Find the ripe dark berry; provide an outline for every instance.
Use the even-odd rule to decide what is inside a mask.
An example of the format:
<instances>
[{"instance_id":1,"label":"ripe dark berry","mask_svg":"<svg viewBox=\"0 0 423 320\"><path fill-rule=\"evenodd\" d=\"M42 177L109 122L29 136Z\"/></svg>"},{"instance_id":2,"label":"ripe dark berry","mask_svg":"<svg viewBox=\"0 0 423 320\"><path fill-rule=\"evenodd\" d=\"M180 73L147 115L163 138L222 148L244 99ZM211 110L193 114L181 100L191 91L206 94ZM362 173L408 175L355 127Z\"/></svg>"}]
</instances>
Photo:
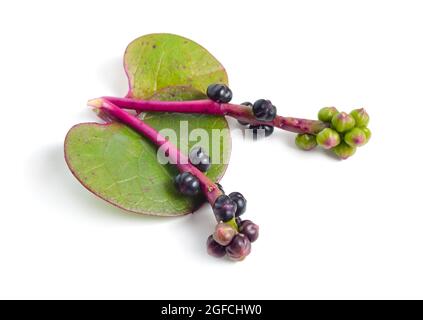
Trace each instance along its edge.
<instances>
[{"instance_id":1,"label":"ripe dark berry","mask_svg":"<svg viewBox=\"0 0 423 320\"><path fill-rule=\"evenodd\" d=\"M226 195L220 195L216 200L213 206L213 210L217 221L222 222L220 221L226 222L234 218L236 210L237 210L237 204Z\"/></svg>"},{"instance_id":2,"label":"ripe dark berry","mask_svg":"<svg viewBox=\"0 0 423 320\"><path fill-rule=\"evenodd\" d=\"M229 198L237 204L237 208L235 213L235 217L238 217L242 215L246 210L247 201L241 193L237 192L233 192L229 194Z\"/></svg>"},{"instance_id":3,"label":"ripe dark berry","mask_svg":"<svg viewBox=\"0 0 423 320\"><path fill-rule=\"evenodd\" d=\"M207 250L208 254L218 258L222 257L226 255L226 251L225 247L224 247L219 244L214 240L212 235L210 235L207 240Z\"/></svg>"},{"instance_id":4,"label":"ripe dark berry","mask_svg":"<svg viewBox=\"0 0 423 320\"><path fill-rule=\"evenodd\" d=\"M261 121L273 121L276 116L277 111L275 106L273 105L272 104L270 100L260 99L255 102L252 108L254 114L256 118L257 119Z\"/></svg>"},{"instance_id":5,"label":"ripe dark berry","mask_svg":"<svg viewBox=\"0 0 423 320\"><path fill-rule=\"evenodd\" d=\"M248 107L252 107L254 105L250 102L244 102L240 104L246 106ZM243 122L245 121L238 120L238 123L244 126L245 126L249 124L248 122Z\"/></svg>"},{"instance_id":6,"label":"ripe dark berry","mask_svg":"<svg viewBox=\"0 0 423 320\"><path fill-rule=\"evenodd\" d=\"M253 130L253 139L256 140L258 136L262 136L264 131L264 136L266 137L270 136L273 132L274 131L274 127L273 126L263 125L250 125L248 129Z\"/></svg>"},{"instance_id":7,"label":"ripe dark berry","mask_svg":"<svg viewBox=\"0 0 423 320\"><path fill-rule=\"evenodd\" d=\"M246 236L242 234L237 234L233 239L231 243L226 247L226 253L231 259L239 261L244 259L244 258L250 254L251 250L251 243L247 236Z\"/></svg>"},{"instance_id":8,"label":"ripe dark berry","mask_svg":"<svg viewBox=\"0 0 423 320\"><path fill-rule=\"evenodd\" d=\"M184 172L179 174L175 177L175 184L179 191L183 194L189 196L193 196L199 193L200 189L200 183L197 177L196 177L192 174L188 172Z\"/></svg>"},{"instance_id":9,"label":"ripe dark berry","mask_svg":"<svg viewBox=\"0 0 423 320\"><path fill-rule=\"evenodd\" d=\"M229 87L223 84L212 84L208 86L207 90L207 94L208 98L216 102L221 103L227 103L231 101L232 97L232 92L229 88Z\"/></svg>"},{"instance_id":10,"label":"ripe dark berry","mask_svg":"<svg viewBox=\"0 0 423 320\"><path fill-rule=\"evenodd\" d=\"M210 157L205 153L201 147L195 147L197 148L193 148L189 155L189 159L191 163L192 164L200 170L200 171L205 172L210 168L211 164Z\"/></svg>"},{"instance_id":11,"label":"ripe dark berry","mask_svg":"<svg viewBox=\"0 0 423 320\"><path fill-rule=\"evenodd\" d=\"M249 220L244 220L239 227L239 229L240 233L241 233L248 237L251 243L252 242L256 241L259 235L259 226L251 221Z\"/></svg>"}]
</instances>

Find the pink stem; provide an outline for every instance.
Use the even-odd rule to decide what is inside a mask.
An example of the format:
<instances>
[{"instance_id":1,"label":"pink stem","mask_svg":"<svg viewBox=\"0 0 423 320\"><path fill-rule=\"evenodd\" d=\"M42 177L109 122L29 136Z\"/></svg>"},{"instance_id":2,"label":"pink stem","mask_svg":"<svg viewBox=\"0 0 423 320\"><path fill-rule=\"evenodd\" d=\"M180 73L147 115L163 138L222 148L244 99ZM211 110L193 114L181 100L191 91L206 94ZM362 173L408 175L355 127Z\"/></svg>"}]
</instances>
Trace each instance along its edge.
<instances>
[{"instance_id":1,"label":"pink stem","mask_svg":"<svg viewBox=\"0 0 423 320\"><path fill-rule=\"evenodd\" d=\"M213 205L218 196L222 195L222 193L215 183L189 162L188 158L180 152L178 148L168 141L153 128L137 117L120 108L113 103L103 98L90 100L88 104L96 109L100 117L104 118L115 119L124 124L127 125L154 143L157 147L163 147L168 152L167 156L171 161L171 163L175 164L180 172L190 172L198 178L200 182L202 190L209 203Z\"/></svg>"},{"instance_id":2,"label":"pink stem","mask_svg":"<svg viewBox=\"0 0 423 320\"><path fill-rule=\"evenodd\" d=\"M192 113L198 113L216 115L223 115L222 110L220 104L208 99L204 100L186 101L164 101L144 100L140 100L129 98L103 97L103 98L119 107L141 111L169 112Z\"/></svg>"},{"instance_id":3,"label":"pink stem","mask_svg":"<svg viewBox=\"0 0 423 320\"><path fill-rule=\"evenodd\" d=\"M169 112L192 113L197 113L214 115L229 116L252 125L267 125L277 127L289 131L297 133L303 133L316 134L328 126L328 124L321 121L278 116L272 121L258 121L252 112L251 108L245 106L233 104L220 104L208 99L204 100L184 101L159 101L141 100L129 98L105 97L103 98L119 107L139 111Z\"/></svg>"}]
</instances>

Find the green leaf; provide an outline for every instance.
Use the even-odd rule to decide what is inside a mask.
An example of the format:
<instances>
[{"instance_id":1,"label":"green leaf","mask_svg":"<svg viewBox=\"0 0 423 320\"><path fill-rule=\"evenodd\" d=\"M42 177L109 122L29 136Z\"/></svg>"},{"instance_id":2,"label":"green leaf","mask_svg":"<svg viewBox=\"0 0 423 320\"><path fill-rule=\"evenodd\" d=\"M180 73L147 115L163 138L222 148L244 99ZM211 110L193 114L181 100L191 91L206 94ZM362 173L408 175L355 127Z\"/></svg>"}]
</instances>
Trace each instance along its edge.
<instances>
[{"instance_id":1,"label":"green leaf","mask_svg":"<svg viewBox=\"0 0 423 320\"><path fill-rule=\"evenodd\" d=\"M137 213L164 216L177 216L195 211L205 199L202 195L192 198L181 195L173 185L173 180L178 172L174 165L162 165L157 160L157 148L149 141L131 129L118 123L108 124L85 123L74 126L69 132L65 141L65 157L69 167L74 175L87 189L107 201L123 209ZM125 53L125 67L129 80L130 88L128 96L143 99L166 100L194 100L207 98L204 93L208 85L216 82L227 83L227 75L222 65L201 46L183 37L167 34L152 34L137 39L130 44ZM229 158L231 140L227 122L224 117L193 114L154 113L150 112L139 115L143 120L157 130L170 129L177 133L177 141L170 139L176 146L188 145L190 150L195 144L206 148L216 142L213 138L212 129L222 130L222 134L218 140L220 145L215 155L210 147L210 157L221 159L218 163L213 164L206 174L214 181L219 181L226 169ZM189 134L195 129L204 129L209 138L198 145L195 141L187 141L189 136L180 135L180 124L187 120Z\"/></svg>"},{"instance_id":2,"label":"green leaf","mask_svg":"<svg viewBox=\"0 0 423 320\"><path fill-rule=\"evenodd\" d=\"M144 98L148 98L158 91L166 87L179 86L191 87L194 89L204 93L210 83L227 83L228 80L226 72L222 65L205 49L196 43L186 38L180 36L169 34L150 34L141 37L130 43L125 52L124 63L130 86L128 97Z\"/></svg>"},{"instance_id":3,"label":"green leaf","mask_svg":"<svg viewBox=\"0 0 423 320\"><path fill-rule=\"evenodd\" d=\"M86 123L74 126L69 132L65 141L65 152L66 160L72 172L85 187L103 199L121 208L137 213L165 216L174 216L186 214L195 211L204 200L202 196L192 198L181 195L173 185L173 179L178 172L175 166L170 164L164 165L158 163L157 156L157 148L147 140L131 129L118 123L106 124ZM189 120L189 130L201 128L209 132L209 141L199 144L205 148L207 143L211 144L212 136L211 129L227 129L227 124L224 118L216 116L181 114L150 114L145 116L145 121L158 130L169 128L174 128L180 137L178 128L180 121ZM230 146L230 136L228 130L224 130L225 134L220 139L220 163L223 163L224 157L229 158ZM218 181L227 169L225 164L213 164L206 174L213 180ZM195 140L188 143L190 150L195 144Z\"/></svg>"}]
</instances>

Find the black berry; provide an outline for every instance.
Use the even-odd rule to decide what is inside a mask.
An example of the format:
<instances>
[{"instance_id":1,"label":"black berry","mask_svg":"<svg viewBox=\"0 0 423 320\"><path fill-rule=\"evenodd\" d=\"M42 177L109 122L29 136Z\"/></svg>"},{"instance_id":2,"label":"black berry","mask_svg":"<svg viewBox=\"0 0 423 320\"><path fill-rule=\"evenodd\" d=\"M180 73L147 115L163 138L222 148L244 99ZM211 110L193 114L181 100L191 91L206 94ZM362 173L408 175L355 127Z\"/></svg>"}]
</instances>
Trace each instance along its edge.
<instances>
[{"instance_id":1,"label":"black berry","mask_svg":"<svg viewBox=\"0 0 423 320\"><path fill-rule=\"evenodd\" d=\"M259 226L251 221L249 220L246 220L242 221L240 226L239 227L239 232L243 234L252 242L256 241L259 235Z\"/></svg>"},{"instance_id":2,"label":"black berry","mask_svg":"<svg viewBox=\"0 0 423 320\"><path fill-rule=\"evenodd\" d=\"M237 192L233 192L229 194L229 198L237 204L237 208L235 213L235 217L239 217L240 216L246 211L246 207L247 201L241 193Z\"/></svg>"},{"instance_id":3,"label":"black berry","mask_svg":"<svg viewBox=\"0 0 423 320\"><path fill-rule=\"evenodd\" d=\"M226 195L220 195L216 200L213 206L213 210L217 221L219 222L221 221L226 222L234 218L236 210L237 210L237 204Z\"/></svg>"},{"instance_id":4,"label":"black berry","mask_svg":"<svg viewBox=\"0 0 423 320\"><path fill-rule=\"evenodd\" d=\"M273 121L276 116L277 111L275 106L273 105L272 104L270 100L260 99L255 102L252 108L254 116L259 120L262 121Z\"/></svg>"},{"instance_id":5,"label":"black berry","mask_svg":"<svg viewBox=\"0 0 423 320\"><path fill-rule=\"evenodd\" d=\"M211 164L210 157L205 153L201 147L197 147L193 149L192 150L189 155L189 159L191 163L192 164L200 170L200 171L205 172L210 168Z\"/></svg>"},{"instance_id":6,"label":"black berry","mask_svg":"<svg viewBox=\"0 0 423 320\"><path fill-rule=\"evenodd\" d=\"M263 130L264 132L264 136L266 137L270 136L273 132L274 131L274 127L273 126L265 125L250 125L248 129L253 130L253 139L256 140L258 136L262 135Z\"/></svg>"},{"instance_id":7,"label":"black berry","mask_svg":"<svg viewBox=\"0 0 423 320\"><path fill-rule=\"evenodd\" d=\"M216 257L222 257L226 255L226 252L225 247L224 247L219 244L213 239L213 235L210 235L207 240L207 250L208 254L213 256Z\"/></svg>"},{"instance_id":8,"label":"black berry","mask_svg":"<svg viewBox=\"0 0 423 320\"><path fill-rule=\"evenodd\" d=\"M240 261L250 254L251 250L251 243L249 239L245 235L241 234L237 234L233 239L231 243L226 247L226 253L231 259Z\"/></svg>"},{"instance_id":9,"label":"black berry","mask_svg":"<svg viewBox=\"0 0 423 320\"><path fill-rule=\"evenodd\" d=\"M207 94L208 98L216 102L221 103L227 103L231 101L232 97L232 92L229 88L229 87L223 84L212 84L208 86L207 90Z\"/></svg>"},{"instance_id":10,"label":"black berry","mask_svg":"<svg viewBox=\"0 0 423 320\"><path fill-rule=\"evenodd\" d=\"M190 196L193 196L199 193L200 189L200 183L197 177L196 177L192 174L188 172L184 172L179 174L175 177L175 184L178 189L182 194Z\"/></svg>"}]
</instances>

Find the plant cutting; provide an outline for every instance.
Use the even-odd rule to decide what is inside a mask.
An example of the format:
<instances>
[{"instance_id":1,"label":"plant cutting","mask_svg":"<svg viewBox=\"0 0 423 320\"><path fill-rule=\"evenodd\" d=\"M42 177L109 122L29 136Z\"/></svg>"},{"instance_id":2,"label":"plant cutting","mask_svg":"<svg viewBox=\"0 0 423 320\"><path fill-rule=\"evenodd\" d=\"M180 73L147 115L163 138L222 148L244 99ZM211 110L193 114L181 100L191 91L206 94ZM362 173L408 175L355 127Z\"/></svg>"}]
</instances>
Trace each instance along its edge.
<instances>
[{"instance_id":1,"label":"plant cutting","mask_svg":"<svg viewBox=\"0 0 423 320\"><path fill-rule=\"evenodd\" d=\"M129 91L125 97L104 97L93 99L88 103L105 123L85 123L74 126L68 133L65 140L65 159L72 173L86 188L101 198L118 207L135 213L160 216L178 216L194 212L206 200L212 207L217 223L214 230L207 240L207 253L217 257L227 256L234 260L242 260L251 252L251 243L257 240L260 230L254 222L240 218L246 210L247 201L240 192L225 193L219 182L225 172L229 160L231 140L226 116L233 117L257 136L261 129L267 137L277 128L297 133L296 144L304 150L310 150L318 145L331 150L342 159L346 159L369 140L371 133L367 127L369 118L364 109L357 109L348 114L333 108L323 108L319 112L317 121L278 115L277 110L270 100L260 99L252 103L233 104L225 69L208 51L191 40L171 34L151 34L139 38L130 43L124 54L124 66L129 82ZM208 138L193 140L189 138L199 129ZM163 152L169 162L164 164L157 160L159 152ZM174 136L162 135L163 130L172 130ZM212 139L215 130L220 131L217 142ZM218 146L210 149L209 145Z\"/></svg>"}]
</instances>

